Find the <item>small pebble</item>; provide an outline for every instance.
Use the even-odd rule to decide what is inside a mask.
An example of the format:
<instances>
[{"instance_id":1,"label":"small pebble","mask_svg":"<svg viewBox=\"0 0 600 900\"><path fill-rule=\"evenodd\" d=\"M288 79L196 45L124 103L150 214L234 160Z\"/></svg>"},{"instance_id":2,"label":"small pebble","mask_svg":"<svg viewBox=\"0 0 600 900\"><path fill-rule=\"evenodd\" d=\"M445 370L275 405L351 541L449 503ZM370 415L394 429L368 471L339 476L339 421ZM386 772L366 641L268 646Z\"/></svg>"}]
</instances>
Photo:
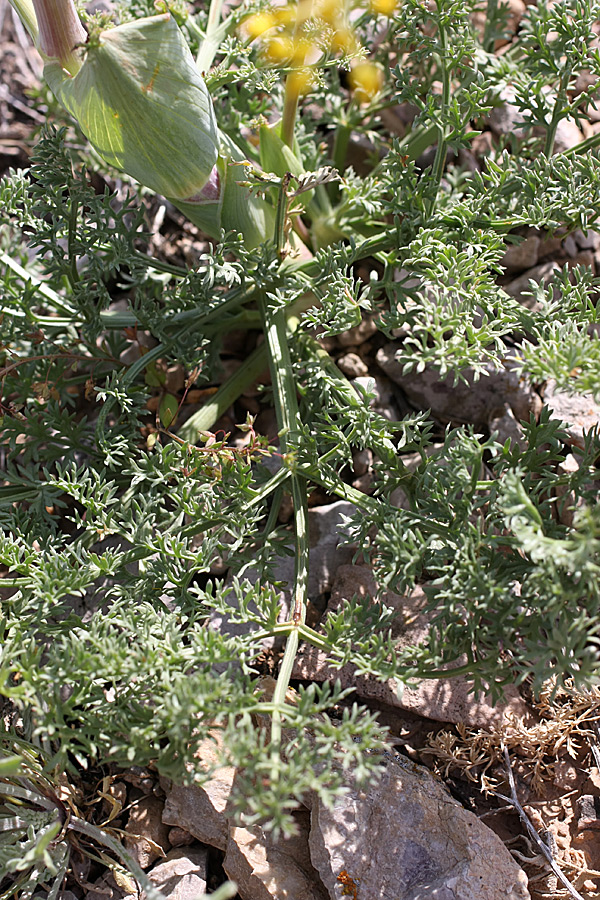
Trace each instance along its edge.
<instances>
[{"instance_id":1,"label":"small pebble","mask_svg":"<svg viewBox=\"0 0 600 900\"><path fill-rule=\"evenodd\" d=\"M351 378L366 376L368 373L368 367L360 357L355 353L346 353L337 360L337 364L340 370L346 375Z\"/></svg>"}]
</instances>

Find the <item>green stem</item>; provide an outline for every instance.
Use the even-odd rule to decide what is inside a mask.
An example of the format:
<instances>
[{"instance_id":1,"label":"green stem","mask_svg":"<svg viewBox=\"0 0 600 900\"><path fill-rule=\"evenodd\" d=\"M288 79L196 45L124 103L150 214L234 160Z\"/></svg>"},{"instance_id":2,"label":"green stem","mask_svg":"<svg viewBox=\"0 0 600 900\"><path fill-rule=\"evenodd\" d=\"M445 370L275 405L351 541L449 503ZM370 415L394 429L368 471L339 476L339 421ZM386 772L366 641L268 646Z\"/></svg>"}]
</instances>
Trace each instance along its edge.
<instances>
[{"instance_id":1,"label":"green stem","mask_svg":"<svg viewBox=\"0 0 600 900\"><path fill-rule=\"evenodd\" d=\"M495 37L493 31L495 31L497 16L498 0L488 0L487 5L487 10L483 41L484 50L488 53L493 53L495 45Z\"/></svg>"},{"instance_id":2,"label":"green stem","mask_svg":"<svg viewBox=\"0 0 600 900\"><path fill-rule=\"evenodd\" d=\"M279 770L279 759L285 698L299 644L299 628L304 624L306 612L309 544L308 539L308 506L305 480L292 470L291 481L291 490L294 508L295 532L295 563L294 586L290 624L292 629L288 637L273 696L274 710L271 729L272 763L272 777L276 781ZM265 294L261 292L259 296L259 307L263 320L274 394L274 402L279 430L281 451L284 458L294 453L300 434L300 418L287 336L287 318L284 309L270 307Z\"/></svg>"},{"instance_id":3,"label":"green stem","mask_svg":"<svg viewBox=\"0 0 600 900\"><path fill-rule=\"evenodd\" d=\"M220 417L256 379L267 368L267 355L264 345L259 345L244 361L239 368L215 393L210 400L206 403L179 428L178 437L187 442L195 443L199 433L209 431Z\"/></svg>"},{"instance_id":4,"label":"green stem","mask_svg":"<svg viewBox=\"0 0 600 900\"><path fill-rule=\"evenodd\" d=\"M447 53L447 41L445 28L440 20L439 27L439 34L440 50L439 55L442 83L442 90L440 115L440 124L438 128L438 139L435 156L430 179L436 190L429 204L428 215L432 215L436 204L437 194L442 179L446 161L447 149L447 134L445 122L450 101L451 79L446 57Z\"/></svg>"},{"instance_id":5,"label":"green stem","mask_svg":"<svg viewBox=\"0 0 600 900\"><path fill-rule=\"evenodd\" d=\"M565 157L579 154L582 155L595 148L600 145L600 131L568 149L564 151L561 155Z\"/></svg>"},{"instance_id":6,"label":"green stem","mask_svg":"<svg viewBox=\"0 0 600 900\"><path fill-rule=\"evenodd\" d=\"M333 166L342 174L344 169L351 132L350 126L346 123L340 123L336 129L332 154Z\"/></svg>"},{"instance_id":7,"label":"green stem","mask_svg":"<svg viewBox=\"0 0 600 900\"><path fill-rule=\"evenodd\" d=\"M220 24L220 21L224 0L211 0L207 23L207 29L200 45L196 61L197 66L200 72L207 72L211 67L225 32L225 23Z\"/></svg>"},{"instance_id":8,"label":"green stem","mask_svg":"<svg viewBox=\"0 0 600 900\"><path fill-rule=\"evenodd\" d=\"M547 133L543 152L546 157L550 157L553 151L558 125L563 116L563 111L564 105L567 100L567 90L571 77L571 68L567 67L561 80L560 86L554 107L551 121Z\"/></svg>"},{"instance_id":9,"label":"green stem","mask_svg":"<svg viewBox=\"0 0 600 900\"><path fill-rule=\"evenodd\" d=\"M286 78L283 110L282 112L281 137L284 143L291 148L293 144L295 123L299 98L297 87L294 86L295 81L292 77L293 73L289 73Z\"/></svg>"}]
</instances>

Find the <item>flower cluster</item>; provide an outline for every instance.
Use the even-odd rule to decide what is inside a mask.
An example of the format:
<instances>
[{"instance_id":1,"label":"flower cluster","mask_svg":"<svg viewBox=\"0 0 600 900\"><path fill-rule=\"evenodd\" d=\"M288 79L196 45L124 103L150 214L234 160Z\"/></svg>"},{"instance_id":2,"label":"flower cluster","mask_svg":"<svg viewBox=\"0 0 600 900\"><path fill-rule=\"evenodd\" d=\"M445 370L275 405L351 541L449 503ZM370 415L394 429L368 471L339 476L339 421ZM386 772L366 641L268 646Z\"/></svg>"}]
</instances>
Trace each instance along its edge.
<instances>
[{"instance_id":1,"label":"flower cluster","mask_svg":"<svg viewBox=\"0 0 600 900\"><path fill-rule=\"evenodd\" d=\"M260 41L261 54L265 64L285 68L298 94L306 94L316 82L315 70L329 58L344 57L350 66L349 82L358 103L369 102L378 94L383 84L383 73L378 65L364 58L365 51L352 24L352 14L344 0L299 0L282 6L273 5L247 18L243 25L248 41ZM366 5L362 0L354 9L359 15L367 10L376 15L391 17L396 13L396 0L370 0Z\"/></svg>"}]
</instances>

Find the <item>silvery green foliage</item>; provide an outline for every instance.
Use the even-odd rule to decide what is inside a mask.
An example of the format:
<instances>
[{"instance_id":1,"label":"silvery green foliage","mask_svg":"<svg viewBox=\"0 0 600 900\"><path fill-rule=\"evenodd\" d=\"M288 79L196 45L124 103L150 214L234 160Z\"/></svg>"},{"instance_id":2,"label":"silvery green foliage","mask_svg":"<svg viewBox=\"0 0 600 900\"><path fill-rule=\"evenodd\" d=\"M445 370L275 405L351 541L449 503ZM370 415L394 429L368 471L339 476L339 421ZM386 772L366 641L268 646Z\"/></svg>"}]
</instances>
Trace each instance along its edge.
<instances>
[{"instance_id":1,"label":"silvery green foliage","mask_svg":"<svg viewBox=\"0 0 600 900\"><path fill-rule=\"evenodd\" d=\"M355 504L347 533L383 588L402 592L426 581L431 624L429 640L398 652L390 635L392 614L384 604L354 598L315 631L302 631L338 668L348 663L379 679L439 676L442 667L457 661L478 687L575 676L582 684L597 677L599 520L595 499L599 436L587 435L575 473L562 472L565 434L546 409L538 422L525 423L522 448L465 427L441 433L424 410L392 423L371 409L369 391L351 386L313 337L315 327L334 335L371 309L384 335L406 334L397 355L406 370L433 367L445 375L498 367L510 346L526 376L582 391L600 392L597 345L597 279L581 267L531 291L539 304L534 312L509 299L497 282L507 233L523 224L552 232L593 226L600 208L600 160L595 150L552 155L553 127L564 112L564 90L593 56L587 43L566 77L561 61L569 50L571 16L595 16L593 3L556 3L547 16L530 8L526 43L504 63L489 53L503 20L495 15L482 38L471 29L467 4L442 0L435 9L409 0L387 39L411 51L388 89L420 108L414 131L388 148L377 130L377 109L362 109L360 126L386 154L365 179L350 171L340 186L320 185L306 204L332 242L313 258L282 266L272 241L249 251L230 233L190 271L144 256L144 213L136 198L98 192L73 146L72 131L47 131L36 150L29 173L17 172L0 184L3 219L3 483L0 487L0 562L5 566L0 690L51 750L51 764L75 777L96 762L151 764L170 777L201 781L206 775L195 752L202 741L220 732L225 760L240 769L236 802L249 821L263 821L276 831L290 830L294 803L313 790L329 802L338 787L322 764L332 756L364 779L376 774L383 732L336 684L302 689L283 717L284 740L271 742L255 681L266 637L282 636L277 562L294 552L290 531L277 523L282 492L297 478ZM235 328L260 328L259 300L275 317L310 292L321 302L299 315L287 375L300 402L300 423L285 434L285 454L261 441L239 451L216 435L200 434L196 446L167 438L148 442L148 394L159 378L156 362L184 364L199 388L218 381L220 337ZM462 171L452 154L463 148L515 69L555 93L557 104L534 103L518 155L500 147L480 173ZM211 75L222 129L237 132L269 105L239 83L238 62L257 70L251 53L230 37L223 62ZM374 453L375 490L368 496L350 486L352 453L366 447ZM329 67L319 87L324 122L336 123L341 112L338 73ZM305 160L317 171L332 160L307 127L300 135ZM133 363L124 361L137 331L150 331L157 344ZM433 94L423 76L424 59L433 59L445 93ZM563 35L537 58L534 38L541 27ZM370 284L358 280L355 263L375 257ZM240 628L220 631L208 626L216 612ZM410 508L396 509L391 494L403 488ZM85 414L77 404L82 382L88 386ZM130 305L123 311L108 307L125 293ZM421 462L409 470L402 457L411 453ZM258 151L247 143L243 152L254 162Z\"/></svg>"}]
</instances>

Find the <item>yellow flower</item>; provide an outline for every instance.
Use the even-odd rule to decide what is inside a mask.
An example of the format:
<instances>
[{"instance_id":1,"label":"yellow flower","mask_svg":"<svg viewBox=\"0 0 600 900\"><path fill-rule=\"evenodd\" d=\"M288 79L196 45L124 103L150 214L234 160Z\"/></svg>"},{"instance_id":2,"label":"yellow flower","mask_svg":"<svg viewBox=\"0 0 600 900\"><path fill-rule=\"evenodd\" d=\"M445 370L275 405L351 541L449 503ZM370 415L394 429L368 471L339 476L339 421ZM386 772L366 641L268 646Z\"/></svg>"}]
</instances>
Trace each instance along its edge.
<instances>
[{"instance_id":1,"label":"yellow flower","mask_svg":"<svg viewBox=\"0 0 600 900\"><path fill-rule=\"evenodd\" d=\"M287 4L284 6L273 9L272 14L278 24L286 26L293 25L296 19L296 10L291 4Z\"/></svg>"},{"instance_id":2,"label":"yellow flower","mask_svg":"<svg viewBox=\"0 0 600 900\"><path fill-rule=\"evenodd\" d=\"M332 51L336 52L351 53L358 49L358 42L353 32L348 28L340 28L334 32L331 38L330 44Z\"/></svg>"},{"instance_id":3,"label":"yellow flower","mask_svg":"<svg viewBox=\"0 0 600 900\"><path fill-rule=\"evenodd\" d=\"M262 12L251 16L244 22L245 29L250 39L253 40L259 37L277 24L275 16L268 12Z\"/></svg>"},{"instance_id":4,"label":"yellow flower","mask_svg":"<svg viewBox=\"0 0 600 900\"><path fill-rule=\"evenodd\" d=\"M309 69L304 68L302 69L297 69L289 74L287 81L292 92L300 96L309 92L315 84L315 78Z\"/></svg>"},{"instance_id":5,"label":"yellow flower","mask_svg":"<svg viewBox=\"0 0 600 900\"><path fill-rule=\"evenodd\" d=\"M332 25L335 25L343 15L344 11L344 4L338 0L320 0L315 8L315 15Z\"/></svg>"},{"instance_id":6,"label":"yellow flower","mask_svg":"<svg viewBox=\"0 0 600 900\"><path fill-rule=\"evenodd\" d=\"M396 0L370 0L369 5L371 11L377 14L390 17L393 16L397 8L397 4Z\"/></svg>"},{"instance_id":7,"label":"yellow flower","mask_svg":"<svg viewBox=\"0 0 600 900\"><path fill-rule=\"evenodd\" d=\"M363 103L369 102L382 88L384 81L383 72L380 67L373 63L369 62L360 62L352 68L349 74L349 81L358 102Z\"/></svg>"},{"instance_id":8,"label":"yellow flower","mask_svg":"<svg viewBox=\"0 0 600 900\"><path fill-rule=\"evenodd\" d=\"M264 53L269 62L276 64L284 64L292 58L295 50L293 41L287 35L280 35L269 40L265 47Z\"/></svg>"}]
</instances>

